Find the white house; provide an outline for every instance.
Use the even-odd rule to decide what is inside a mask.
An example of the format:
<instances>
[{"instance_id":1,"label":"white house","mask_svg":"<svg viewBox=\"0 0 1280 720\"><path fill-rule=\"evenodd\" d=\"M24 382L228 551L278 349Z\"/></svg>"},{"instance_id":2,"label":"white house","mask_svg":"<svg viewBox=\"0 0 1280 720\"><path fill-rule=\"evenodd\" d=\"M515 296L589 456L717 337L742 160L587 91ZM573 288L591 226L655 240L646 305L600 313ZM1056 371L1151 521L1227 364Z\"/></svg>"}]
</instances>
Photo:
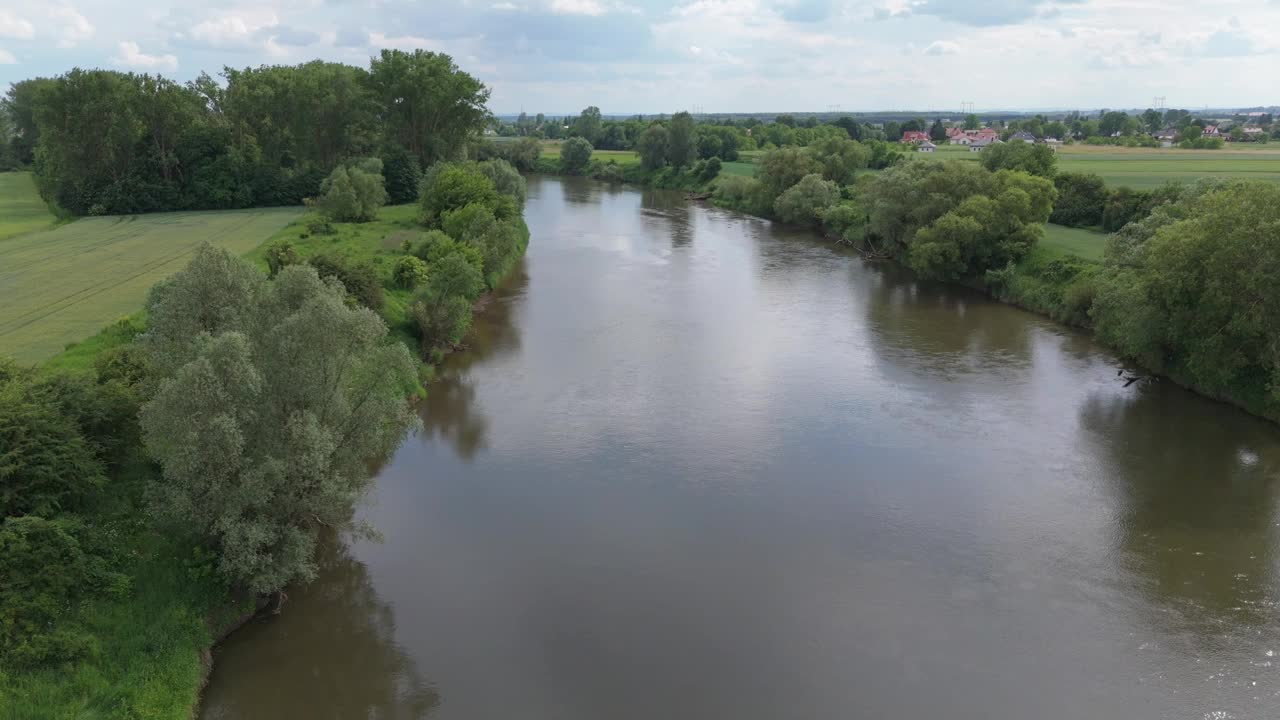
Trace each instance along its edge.
<instances>
[{"instance_id":1,"label":"white house","mask_svg":"<svg viewBox=\"0 0 1280 720\"><path fill-rule=\"evenodd\" d=\"M917 152L933 152L936 150L937 146L930 141L926 141L919 144L917 148Z\"/></svg>"},{"instance_id":2,"label":"white house","mask_svg":"<svg viewBox=\"0 0 1280 720\"><path fill-rule=\"evenodd\" d=\"M949 143L955 145L960 145L969 146L974 141L969 136L961 134L950 138Z\"/></svg>"}]
</instances>

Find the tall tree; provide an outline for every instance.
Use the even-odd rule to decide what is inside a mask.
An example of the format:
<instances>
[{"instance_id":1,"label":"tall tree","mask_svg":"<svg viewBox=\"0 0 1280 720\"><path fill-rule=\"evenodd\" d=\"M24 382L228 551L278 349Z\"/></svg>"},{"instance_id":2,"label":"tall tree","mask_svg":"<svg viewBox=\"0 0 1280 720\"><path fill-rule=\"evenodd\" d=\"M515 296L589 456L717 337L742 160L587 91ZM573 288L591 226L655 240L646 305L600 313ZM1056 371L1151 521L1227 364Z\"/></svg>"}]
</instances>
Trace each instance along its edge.
<instances>
[{"instance_id":1,"label":"tall tree","mask_svg":"<svg viewBox=\"0 0 1280 720\"><path fill-rule=\"evenodd\" d=\"M584 138L594 146L600 142L602 135L602 117L600 108L593 106L584 109L573 124L573 131L576 136Z\"/></svg>"},{"instance_id":2,"label":"tall tree","mask_svg":"<svg viewBox=\"0 0 1280 720\"><path fill-rule=\"evenodd\" d=\"M491 91L475 78L459 69L450 56L422 50L409 52L384 48L371 62L370 80L390 135L416 155L423 167L456 154L466 138L481 132L489 116L485 106Z\"/></svg>"},{"instance_id":3,"label":"tall tree","mask_svg":"<svg viewBox=\"0 0 1280 720\"><path fill-rule=\"evenodd\" d=\"M668 130L667 161L675 167L682 168L693 163L696 156L696 140L694 136L694 122L692 116L687 112L681 112L674 115L670 122Z\"/></svg>"}]
</instances>

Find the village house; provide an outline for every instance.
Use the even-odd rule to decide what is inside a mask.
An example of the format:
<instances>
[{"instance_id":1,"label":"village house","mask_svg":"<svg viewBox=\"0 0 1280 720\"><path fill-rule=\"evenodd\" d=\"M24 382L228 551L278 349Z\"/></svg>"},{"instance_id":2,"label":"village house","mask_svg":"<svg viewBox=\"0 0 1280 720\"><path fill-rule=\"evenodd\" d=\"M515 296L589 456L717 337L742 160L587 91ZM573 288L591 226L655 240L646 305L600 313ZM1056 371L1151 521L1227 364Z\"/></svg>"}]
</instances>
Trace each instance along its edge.
<instances>
[{"instance_id":1,"label":"village house","mask_svg":"<svg viewBox=\"0 0 1280 720\"><path fill-rule=\"evenodd\" d=\"M966 135L972 140L981 139L993 139L998 137L999 133L994 128L984 127L977 130L971 131L966 131Z\"/></svg>"},{"instance_id":2,"label":"village house","mask_svg":"<svg viewBox=\"0 0 1280 720\"><path fill-rule=\"evenodd\" d=\"M1207 125L1203 128L1202 137L1221 137L1222 135L1218 126L1214 125Z\"/></svg>"},{"instance_id":3,"label":"village house","mask_svg":"<svg viewBox=\"0 0 1280 720\"><path fill-rule=\"evenodd\" d=\"M1042 144L1050 147L1055 153L1063 145L1063 141L1052 137L1047 137L1043 139Z\"/></svg>"},{"instance_id":4,"label":"village house","mask_svg":"<svg viewBox=\"0 0 1280 720\"><path fill-rule=\"evenodd\" d=\"M961 133L961 134L954 136L949 139L949 143L955 145L962 145L967 146L971 144L972 140L968 135Z\"/></svg>"},{"instance_id":5,"label":"village house","mask_svg":"<svg viewBox=\"0 0 1280 720\"><path fill-rule=\"evenodd\" d=\"M936 150L937 146L930 141L924 141L918 145L917 150L919 152L933 152Z\"/></svg>"},{"instance_id":6,"label":"village house","mask_svg":"<svg viewBox=\"0 0 1280 720\"><path fill-rule=\"evenodd\" d=\"M929 136L927 132L919 131L905 131L902 136L901 141L903 143L917 143L929 141Z\"/></svg>"},{"instance_id":7,"label":"village house","mask_svg":"<svg viewBox=\"0 0 1280 720\"><path fill-rule=\"evenodd\" d=\"M1019 131L1014 133L1010 137L1010 141L1017 140L1029 143L1034 143L1036 138L1034 134L1024 131Z\"/></svg>"},{"instance_id":8,"label":"village house","mask_svg":"<svg viewBox=\"0 0 1280 720\"><path fill-rule=\"evenodd\" d=\"M970 152L979 152L991 145L1002 143L997 137L981 137L983 138L974 139L970 145Z\"/></svg>"}]
</instances>

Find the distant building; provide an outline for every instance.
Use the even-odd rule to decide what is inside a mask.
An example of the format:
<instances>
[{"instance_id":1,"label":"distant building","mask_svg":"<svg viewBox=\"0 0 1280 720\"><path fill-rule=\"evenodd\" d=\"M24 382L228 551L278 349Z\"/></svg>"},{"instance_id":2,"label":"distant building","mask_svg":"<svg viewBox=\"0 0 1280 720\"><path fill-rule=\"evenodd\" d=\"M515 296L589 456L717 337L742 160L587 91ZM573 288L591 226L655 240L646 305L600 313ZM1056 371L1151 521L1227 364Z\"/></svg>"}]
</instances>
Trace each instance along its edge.
<instances>
[{"instance_id":1,"label":"distant building","mask_svg":"<svg viewBox=\"0 0 1280 720\"><path fill-rule=\"evenodd\" d=\"M1221 137L1222 134L1218 126L1214 125L1207 125L1203 128L1202 137Z\"/></svg>"},{"instance_id":2,"label":"distant building","mask_svg":"<svg viewBox=\"0 0 1280 720\"><path fill-rule=\"evenodd\" d=\"M1063 145L1062 141L1056 138L1047 137L1043 139L1042 144L1048 146L1055 152Z\"/></svg>"},{"instance_id":3,"label":"distant building","mask_svg":"<svg viewBox=\"0 0 1280 720\"><path fill-rule=\"evenodd\" d=\"M962 128L956 127L948 127L946 130L946 135L948 140L952 140L958 137L965 137L965 132Z\"/></svg>"},{"instance_id":4,"label":"distant building","mask_svg":"<svg viewBox=\"0 0 1280 720\"><path fill-rule=\"evenodd\" d=\"M918 145L917 150L919 152L934 152L937 147L934 143L926 140Z\"/></svg>"},{"instance_id":5,"label":"distant building","mask_svg":"<svg viewBox=\"0 0 1280 720\"><path fill-rule=\"evenodd\" d=\"M1034 143L1036 139L1034 134L1024 131L1019 131L1014 133L1010 136L1010 140L1018 140L1029 143Z\"/></svg>"},{"instance_id":6,"label":"distant building","mask_svg":"<svg viewBox=\"0 0 1280 720\"><path fill-rule=\"evenodd\" d=\"M999 139L994 137L981 137L983 138L974 139L970 144L970 152L979 152L989 146L1002 143Z\"/></svg>"},{"instance_id":7,"label":"distant building","mask_svg":"<svg viewBox=\"0 0 1280 720\"><path fill-rule=\"evenodd\" d=\"M962 133L949 139L950 144L967 146L971 144L972 140L968 135Z\"/></svg>"},{"instance_id":8,"label":"distant building","mask_svg":"<svg viewBox=\"0 0 1280 720\"><path fill-rule=\"evenodd\" d=\"M927 132L919 131L907 131L903 133L901 140L902 143L913 143L928 142L930 139Z\"/></svg>"}]
</instances>

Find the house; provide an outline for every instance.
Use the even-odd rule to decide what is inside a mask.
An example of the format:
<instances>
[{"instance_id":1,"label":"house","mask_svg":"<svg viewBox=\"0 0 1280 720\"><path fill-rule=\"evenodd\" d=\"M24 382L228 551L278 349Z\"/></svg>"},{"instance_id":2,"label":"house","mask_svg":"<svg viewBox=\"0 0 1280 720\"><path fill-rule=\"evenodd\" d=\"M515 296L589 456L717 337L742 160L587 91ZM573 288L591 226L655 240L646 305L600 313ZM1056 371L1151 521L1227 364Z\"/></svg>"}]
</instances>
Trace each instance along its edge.
<instances>
[{"instance_id":1,"label":"house","mask_svg":"<svg viewBox=\"0 0 1280 720\"><path fill-rule=\"evenodd\" d=\"M984 127L974 131L966 131L966 135L973 139L983 139L981 138L992 139L997 138L999 134L994 128Z\"/></svg>"},{"instance_id":2,"label":"house","mask_svg":"<svg viewBox=\"0 0 1280 720\"><path fill-rule=\"evenodd\" d=\"M1010 141L1017 140L1029 143L1034 143L1036 138L1034 134L1024 131L1019 131L1014 133L1010 137Z\"/></svg>"},{"instance_id":3,"label":"house","mask_svg":"<svg viewBox=\"0 0 1280 720\"><path fill-rule=\"evenodd\" d=\"M972 141L970 145L970 152L979 152L989 146L996 144L1000 144L1001 142L998 138L990 137L992 138L984 137Z\"/></svg>"},{"instance_id":4,"label":"house","mask_svg":"<svg viewBox=\"0 0 1280 720\"><path fill-rule=\"evenodd\" d=\"M902 143L913 143L928 142L930 138L927 132L919 131L907 131L903 133L901 140Z\"/></svg>"},{"instance_id":5,"label":"house","mask_svg":"<svg viewBox=\"0 0 1280 720\"><path fill-rule=\"evenodd\" d=\"M1214 125L1207 125L1203 128L1202 135L1204 137L1221 137L1222 135L1218 126Z\"/></svg>"},{"instance_id":6,"label":"house","mask_svg":"<svg viewBox=\"0 0 1280 720\"><path fill-rule=\"evenodd\" d=\"M918 145L917 150L919 152L933 152L936 150L937 146L930 141L924 141Z\"/></svg>"},{"instance_id":7,"label":"house","mask_svg":"<svg viewBox=\"0 0 1280 720\"><path fill-rule=\"evenodd\" d=\"M946 136L949 141L959 137L966 137L965 132L962 128L956 127L948 127L946 130Z\"/></svg>"},{"instance_id":8,"label":"house","mask_svg":"<svg viewBox=\"0 0 1280 720\"><path fill-rule=\"evenodd\" d=\"M1062 141L1056 138L1049 137L1045 137L1041 143L1050 147L1055 153L1063 145Z\"/></svg>"},{"instance_id":9,"label":"house","mask_svg":"<svg viewBox=\"0 0 1280 720\"><path fill-rule=\"evenodd\" d=\"M962 133L949 139L950 144L955 145L963 145L967 146L971 144L972 140L969 136Z\"/></svg>"}]
</instances>

